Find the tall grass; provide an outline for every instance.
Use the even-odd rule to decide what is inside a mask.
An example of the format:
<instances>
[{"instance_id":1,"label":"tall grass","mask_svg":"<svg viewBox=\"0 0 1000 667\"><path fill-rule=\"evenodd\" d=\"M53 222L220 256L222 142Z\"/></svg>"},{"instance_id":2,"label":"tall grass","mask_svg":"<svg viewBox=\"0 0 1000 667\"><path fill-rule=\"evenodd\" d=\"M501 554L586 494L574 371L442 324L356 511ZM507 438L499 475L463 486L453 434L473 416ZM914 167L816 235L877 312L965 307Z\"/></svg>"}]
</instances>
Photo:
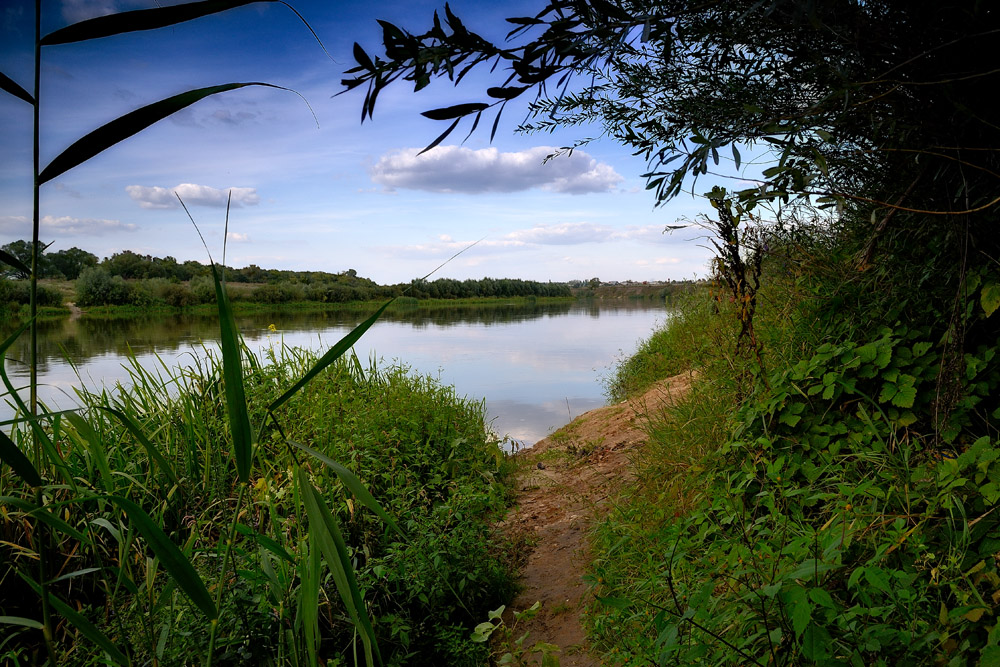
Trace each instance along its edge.
<instances>
[{"instance_id":1,"label":"tall grass","mask_svg":"<svg viewBox=\"0 0 1000 667\"><path fill-rule=\"evenodd\" d=\"M997 437L1000 350L995 340L967 350L961 362L948 360L949 324L933 311L890 322L883 318L887 292L906 288L889 284L880 293L858 278L849 239L834 253L813 254L805 238L769 258L754 325L763 354L736 354L737 320L726 300L691 300L620 372L618 386L641 389L646 377L692 367L699 372L691 393L651 422L648 445L639 460L636 481L597 532L592 576L599 601L589 619L610 664L817 665L991 664L1000 653L995 613L1000 587L996 555L1000 538ZM947 363L963 378L946 416L941 378ZM991 314L982 303L969 302L960 326L981 327Z\"/></svg>"},{"instance_id":2,"label":"tall grass","mask_svg":"<svg viewBox=\"0 0 1000 667\"><path fill-rule=\"evenodd\" d=\"M337 591L336 575L319 564L333 557L317 537L318 522L333 521L356 576L355 586L386 663L395 664L417 651L422 657L407 664L449 662L475 646L444 641L454 627L470 628L512 588L512 576L489 518L506 506L508 463L486 427L484 405L458 398L453 390L399 368L364 368L354 356L334 362L275 414L284 428L267 431L258 443L253 471L246 485L241 484L234 460L225 399L222 360L210 353L187 368L144 369L132 361L129 385L80 395L86 409L56 416L47 432L58 455L60 484L46 486L47 522L53 529L53 598L92 620L92 637L103 636L118 656L61 621L52 640L58 662L97 665L105 654L126 663L188 664L203 661L211 645L214 663L303 664L312 656L335 663L349 655L357 620ZM24 526L39 511L15 496L4 500L3 616L30 618L36 607L27 580L38 546ZM263 364L249 358L246 367L247 420L257 424L288 385L315 366L314 354L277 347ZM199 600L175 581L154 541L165 537L179 548L210 595ZM25 626L5 647L7 659L30 664L39 646L31 627ZM8 467L0 473L3 489L18 489L19 481ZM336 459L358 475L346 478L322 461ZM22 421L11 434L17 444L29 441ZM379 515L405 517L396 533ZM161 533L143 532L141 511ZM380 513L365 505L375 496L384 508Z\"/></svg>"}]
</instances>

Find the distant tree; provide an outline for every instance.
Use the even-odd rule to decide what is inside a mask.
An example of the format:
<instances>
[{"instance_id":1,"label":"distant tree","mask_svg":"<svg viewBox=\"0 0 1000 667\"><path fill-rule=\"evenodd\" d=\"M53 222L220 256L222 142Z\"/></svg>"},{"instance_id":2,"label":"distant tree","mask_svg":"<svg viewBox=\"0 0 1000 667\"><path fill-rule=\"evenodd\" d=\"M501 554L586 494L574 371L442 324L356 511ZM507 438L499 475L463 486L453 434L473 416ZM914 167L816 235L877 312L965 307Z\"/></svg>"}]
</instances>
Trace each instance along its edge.
<instances>
[{"instance_id":1,"label":"distant tree","mask_svg":"<svg viewBox=\"0 0 1000 667\"><path fill-rule=\"evenodd\" d=\"M53 270L61 274L68 280L76 280L82 271L87 268L97 266L98 256L73 246L72 248L45 255Z\"/></svg>"},{"instance_id":2,"label":"distant tree","mask_svg":"<svg viewBox=\"0 0 1000 667\"><path fill-rule=\"evenodd\" d=\"M23 240L17 240L2 246L2 250L10 254L27 267L31 268L32 248L31 241ZM5 264L0 264L0 275L15 279L26 279L30 276L14 267ZM41 249L39 255L39 277L48 277L52 269L48 265L48 259L44 254L44 250L49 244L41 243Z\"/></svg>"}]
</instances>

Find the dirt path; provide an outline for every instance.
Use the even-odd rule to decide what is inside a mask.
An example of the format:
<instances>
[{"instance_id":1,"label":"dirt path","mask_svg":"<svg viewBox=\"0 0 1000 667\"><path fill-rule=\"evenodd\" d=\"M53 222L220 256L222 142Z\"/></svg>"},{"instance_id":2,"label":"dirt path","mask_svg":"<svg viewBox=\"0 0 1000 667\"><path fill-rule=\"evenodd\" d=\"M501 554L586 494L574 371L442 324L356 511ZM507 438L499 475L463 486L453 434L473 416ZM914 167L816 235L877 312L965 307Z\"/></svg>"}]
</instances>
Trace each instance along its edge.
<instances>
[{"instance_id":1,"label":"dirt path","mask_svg":"<svg viewBox=\"0 0 1000 667\"><path fill-rule=\"evenodd\" d=\"M586 413L523 453L529 463L518 482L519 495L518 506L503 524L512 534L526 535L533 547L522 574L523 590L510 607L521 611L541 600L542 608L533 619L518 626L515 635L531 631L527 644L546 642L560 646L559 659L562 667L589 667L601 664L588 651L580 616L590 599L582 577L589 560L587 529L593 517L602 515L605 501L620 485L631 477L631 464L634 452L645 444L646 435L643 427L646 415L684 394L690 388L691 376L684 374L659 382L641 397Z\"/></svg>"}]
</instances>

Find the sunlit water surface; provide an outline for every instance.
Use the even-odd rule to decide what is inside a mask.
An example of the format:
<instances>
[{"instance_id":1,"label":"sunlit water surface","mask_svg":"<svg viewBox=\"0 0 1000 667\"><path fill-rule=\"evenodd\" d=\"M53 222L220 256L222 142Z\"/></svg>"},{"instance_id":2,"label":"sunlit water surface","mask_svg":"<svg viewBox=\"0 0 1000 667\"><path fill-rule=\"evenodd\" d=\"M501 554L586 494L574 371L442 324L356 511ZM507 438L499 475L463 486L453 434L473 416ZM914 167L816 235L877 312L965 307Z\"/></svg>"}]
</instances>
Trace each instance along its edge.
<instances>
[{"instance_id":1,"label":"sunlit water surface","mask_svg":"<svg viewBox=\"0 0 1000 667\"><path fill-rule=\"evenodd\" d=\"M458 394L486 402L494 431L528 446L584 412L604 404L603 382L618 357L631 352L668 314L664 308L643 301L617 305L577 302L528 306L496 305L428 310L421 308L386 314L357 344L354 351L364 363L374 354L385 364L397 361L455 387ZM155 368L161 361L169 367L190 364L207 349L217 349L217 319L208 316L179 315L106 320L79 319L41 322L39 337L39 397L49 408L74 408L75 387L98 389L130 381L123 364L130 349L144 368ZM369 313L280 313L237 317L237 324L249 348L259 354L270 346L283 344L318 350L332 345ZM27 366L14 360L28 358L27 334L10 350L7 371L15 385L27 385ZM12 408L0 405L0 418L10 419Z\"/></svg>"}]
</instances>

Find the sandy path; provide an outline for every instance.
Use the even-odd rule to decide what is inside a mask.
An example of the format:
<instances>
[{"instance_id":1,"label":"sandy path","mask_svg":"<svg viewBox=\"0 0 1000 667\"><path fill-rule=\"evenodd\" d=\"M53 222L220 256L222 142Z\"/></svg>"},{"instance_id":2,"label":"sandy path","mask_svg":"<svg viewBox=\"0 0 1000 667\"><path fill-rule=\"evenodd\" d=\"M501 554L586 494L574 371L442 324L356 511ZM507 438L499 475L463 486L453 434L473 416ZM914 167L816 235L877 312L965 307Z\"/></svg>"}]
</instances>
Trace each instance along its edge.
<instances>
[{"instance_id":1,"label":"sandy path","mask_svg":"<svg viewBox=\"0 0 1000 667\"><path fill-rule=\"evenodd\" d=\"M684 394L690 388L691 376L684 374L659 382L643 395L622 403L589 411L522 454L529 461L518 481L518 505L504 523L504 529L514 534L526 535L533 546L523 570L521 582L524 588L510 607L516 610L526 609L537 601L543 603L540 612L529 622L518 626L516 635L531 631L526 643L545 642L560 646L559 659L562 667L587 667L601 664L588 651L581 615L590 598L582 577L589 560L587 529L592 519L603 515L606 501L631 475L632 454L646 442L644 427L646 415L655 413L660 407Z\"/></svg>"}]
</instances>

